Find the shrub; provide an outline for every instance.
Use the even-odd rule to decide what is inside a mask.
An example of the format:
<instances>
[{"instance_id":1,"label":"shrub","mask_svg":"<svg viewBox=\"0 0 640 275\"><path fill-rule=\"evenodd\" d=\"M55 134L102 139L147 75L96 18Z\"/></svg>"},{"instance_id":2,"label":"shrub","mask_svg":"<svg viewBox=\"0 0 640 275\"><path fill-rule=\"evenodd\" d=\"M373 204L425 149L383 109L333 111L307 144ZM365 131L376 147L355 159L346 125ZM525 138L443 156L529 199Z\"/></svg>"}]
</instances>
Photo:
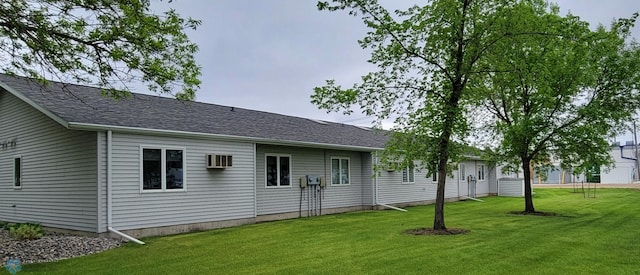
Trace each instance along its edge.
<instances>
[{"instance_id":1,"label":"shrub","mask_svg":"<svg viewBox=\"0 0 640 275\"><path fill-rule=\"evenodd\" d=\"M0 229L3 229L9 231L11 227L11 224L9 222L1 221L0 221Z\"/></svg>"},{"instance_id":2,"label":"shrub","mask_svg":"<svg viewBox=\"0 0 640 275\"><path fill-rule=\"evenodd\" d=\"M45 234L42 228L39 224L25 223L16 224L10 228L10 232L14 238L21 240L25 240L38 239L40 238Z\"/></svg>"}]
</instances>

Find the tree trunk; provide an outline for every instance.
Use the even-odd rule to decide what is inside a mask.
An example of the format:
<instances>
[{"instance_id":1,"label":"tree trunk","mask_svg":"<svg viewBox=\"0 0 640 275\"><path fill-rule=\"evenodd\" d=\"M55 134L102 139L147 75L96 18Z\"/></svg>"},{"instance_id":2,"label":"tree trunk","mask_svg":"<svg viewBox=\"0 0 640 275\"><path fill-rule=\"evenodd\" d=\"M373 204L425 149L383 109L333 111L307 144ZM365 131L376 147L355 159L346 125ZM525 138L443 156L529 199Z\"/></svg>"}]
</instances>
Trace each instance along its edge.
<instances>
[{"instance_id":1,"label":"tree trunk","mask_svg":"<svg viewBox=\"0 0 640 275\"><path fill-rule=\"evenodd\" d=\"M433 227L434 230L446 230L444 218L444 205L446 174L446 165L448 157L447 153L448 149L448 138L445 146L440 145L440 157L438 165L437 192L436 194L435 211ZM446 158L443 165L443 156L447 157ZM442 148L446 148L447 151L443 152ZM442 140L439 142L442 143Z\"/></svg>"},{"instance_id":2,"label":"tree trunk","mask_svg":"<svg viewBox=\"0 0 640 275\"><path fill-rule=\"evenodd\" d=\"M457 116L459 102L463 88L461 81L457 80L454 84L452 93L445 107L445 118L442 133L439 138L438 167L437 190L435 208L433 230L446 230L444 218L445 185L447 177L446 170L449 157L449 152L450 140L456 116Z\"/></svg>"},{"instance_id":3,"label":"tree trunk","mask_svg":"<svg viewBox=\"0 0 640 275\"><path fill-rule=\"evenodd\" d=\"M530 159L525 157L521 157L522 162L522 166L524 174L524 188L525 204L525 208L524 212L527 213L534 213L535 211L532 198L531 177L531 172L530 167L531 161Z\"/></svg>"}]
</instances>

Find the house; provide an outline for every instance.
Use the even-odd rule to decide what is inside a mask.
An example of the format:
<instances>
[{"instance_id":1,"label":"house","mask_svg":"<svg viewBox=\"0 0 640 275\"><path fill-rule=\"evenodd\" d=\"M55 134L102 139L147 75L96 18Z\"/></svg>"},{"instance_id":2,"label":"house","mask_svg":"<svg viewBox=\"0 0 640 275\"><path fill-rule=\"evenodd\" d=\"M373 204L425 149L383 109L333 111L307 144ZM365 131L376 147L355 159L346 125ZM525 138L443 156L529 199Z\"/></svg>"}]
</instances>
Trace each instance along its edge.
<instances>
[{"instance_id":1,"label":"house","mask_svg":"<svg viewBox=\"0 0 640 275\"><path fill-rule=\"evenodd\" d=\"M98 88L53 82L44 87L33 79L0 75L0 220L14 222L37 222L47 227L101 234L111 232L133 236L161 235L317 214L326 214L375 208L381 205L406 205L434 202L436 189L435 179L426 177L427 171L409 168L398 171L381 171L374 177L375 153L383 148L387 140L383 132L355 126L198 102L186 102L163 97L139 94L120 100L102 97ZM470 158L448 180L446 195L448 201L496 193L494 169L482 160ZM476 184L468 185L469 175L476 178ZM303 190L299 182L311 184Z\"/></svg>"}]
</instances>

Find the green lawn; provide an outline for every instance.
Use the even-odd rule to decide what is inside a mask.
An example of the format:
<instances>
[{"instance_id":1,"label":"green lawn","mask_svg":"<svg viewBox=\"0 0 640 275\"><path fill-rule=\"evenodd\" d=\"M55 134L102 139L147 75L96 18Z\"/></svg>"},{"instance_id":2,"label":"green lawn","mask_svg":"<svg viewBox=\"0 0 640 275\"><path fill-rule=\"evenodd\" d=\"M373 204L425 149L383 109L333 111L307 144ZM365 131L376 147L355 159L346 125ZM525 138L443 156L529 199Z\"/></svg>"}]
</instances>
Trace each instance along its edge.
<instances>
[{"instance_id":1,"label":"green lawn","mask_svg":"<svg viewBox=\"0 0 640 275\"><path fill-rule=\"evenodd\" d=\"M489 197L483 202L467 201L446 204L446 226L472 230L465 235L445 236L413 236L402 233L407 229L431 226L434 206L408 207L409 212L389 211L369 211L265 223L196 233L145 239L146 245L127 244L123 247L95 255L49 263L26 265L19 274L41 273L62 274L253 274L261 273L282 274L545 274L640 274L640 191L629 189L598 189L598 198L585 198L569 189L537 189L534 200L537 210L557 213L562 216L548 217L510 215L508 211L523 210L523 198Z\"/></svg>"}]
</instances>

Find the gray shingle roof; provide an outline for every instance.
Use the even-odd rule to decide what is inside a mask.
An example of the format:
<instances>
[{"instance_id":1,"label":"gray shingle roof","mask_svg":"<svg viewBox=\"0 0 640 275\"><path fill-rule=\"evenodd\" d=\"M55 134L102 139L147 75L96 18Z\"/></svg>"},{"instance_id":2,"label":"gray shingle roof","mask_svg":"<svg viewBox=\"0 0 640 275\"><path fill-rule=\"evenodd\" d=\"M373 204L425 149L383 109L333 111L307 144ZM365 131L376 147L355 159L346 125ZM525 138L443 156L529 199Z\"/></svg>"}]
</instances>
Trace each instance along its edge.
<instances>
[{"instance_id":1,"label":"gray shingle roof","mask_svg":"<svg viewBox=\"0 0 640 275\"><path fill-rule=\"evenodd\" d=\"M366 130L350 125L329 122L322 124L308 119L278 114L206 103L180 101L175 99L134 93L131 97L121 100L116 100L102 96L99 88L55 82L50 82L46 87L32 79L0 74L0 81L27 97L35 103L69 123L80 123L110 126L117 126L223 135L292 142L315 143L344 146L381 148L385 145L387 138L384 131Z\"/></svg>"}]
</instances>

